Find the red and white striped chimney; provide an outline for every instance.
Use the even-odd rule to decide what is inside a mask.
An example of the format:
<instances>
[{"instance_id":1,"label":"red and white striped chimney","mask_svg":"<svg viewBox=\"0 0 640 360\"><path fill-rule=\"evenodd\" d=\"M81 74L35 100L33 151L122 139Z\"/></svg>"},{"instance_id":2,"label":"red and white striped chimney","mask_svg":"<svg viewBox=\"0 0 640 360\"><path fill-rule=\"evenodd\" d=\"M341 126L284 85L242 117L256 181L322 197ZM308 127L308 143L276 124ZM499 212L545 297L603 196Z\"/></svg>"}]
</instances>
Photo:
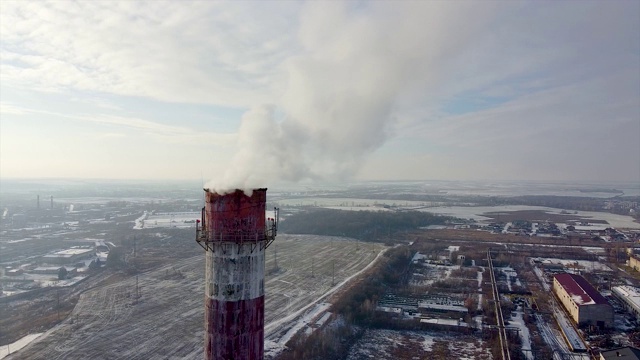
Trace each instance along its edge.
<instances>
[{"instance_id":1,"label":"red and white striped chimney","mask_svg":"<svg viewBox=\"0 0 640 360\"><path fill-rule=\"evenodd\" d=\"M264 291L265 249L275 239L276 221L271 219L265 220L266 189L254 189L249 197L241 189L224 195L206 190L206 200L202 216L202 226L198 228L196 240L206 250L205 319L205 359L264 359Z\"/></svg>"}]
</instances>

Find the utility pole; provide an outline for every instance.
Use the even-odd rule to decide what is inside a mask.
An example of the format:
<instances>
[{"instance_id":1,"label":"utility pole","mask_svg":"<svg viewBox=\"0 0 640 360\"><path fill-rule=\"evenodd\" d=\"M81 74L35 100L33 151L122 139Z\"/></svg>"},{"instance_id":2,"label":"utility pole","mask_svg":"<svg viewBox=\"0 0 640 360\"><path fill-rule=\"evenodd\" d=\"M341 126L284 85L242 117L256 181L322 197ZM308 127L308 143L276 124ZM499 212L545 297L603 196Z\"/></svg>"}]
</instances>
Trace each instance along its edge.
<instances>
[{"instance_id":1,"label":"utility pole","mask_svg":"<svg viewBox=\"0 0 640 360\"><path fill-rule=\"evenodd\" d=\"M134 236L134 265L135 273L138 274L138 270L137 253L137 238L138 237Z\"/></svg>"},{"instance_id":2,"label":"utility pole","mask_svg":"<svg viewBox=\"0 0 640 360\"><path fill-rule=\"evenodd\" d=\"M335 260L333 260L332 263L332 286L335 285Z\"/></svg>"}]
</instances>

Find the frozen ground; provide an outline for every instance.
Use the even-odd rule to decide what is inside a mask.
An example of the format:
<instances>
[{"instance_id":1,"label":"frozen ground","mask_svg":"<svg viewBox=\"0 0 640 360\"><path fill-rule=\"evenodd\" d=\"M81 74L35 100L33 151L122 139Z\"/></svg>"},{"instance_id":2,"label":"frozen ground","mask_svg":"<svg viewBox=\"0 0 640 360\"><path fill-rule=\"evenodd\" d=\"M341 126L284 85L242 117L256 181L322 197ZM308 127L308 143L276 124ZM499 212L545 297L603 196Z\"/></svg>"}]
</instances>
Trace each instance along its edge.
<instances>
[{"instance_id":1,"label":"frozen ground","mask_svg":"<svg viewBox=\"0 0 640 360\"><path fill-rule=\"evenodd\" d=\"M93 289L84 293L72 313L62 324L51 330L16 354L9 355L9 359L147 359L152 358L175 359L201 359L203 354L204 282L204 254L178 261L139 276L141 298L135 303L135 277L114 284ZM299 321L301 317L294 317L287 321L280 321L306 307L312 311L324 306L314 304L335 287L332 283L332 271L335 263L335 285L339 284L368 265L384 247L379 245L359 243L342 238L315 236L296 236L280 235L267 251L266 273L265 338L287 334ZM275 251L276 247L279 270L275 269ZM314 316L301 312L304 321Z\"/></svg>"},{"instance_id":2,"label":"frozen ground","mask_svg":"<svg viewBox=\"0 0 640 360\"><path fill-rule=\"evenodd\" d=\"M413 275L410 280L410 285L421 286L427 286L431 285L437 281L443 281L449 278L454 270L457 270L461 267L458 265L440 265L427 263L423 263L419 268L416 268L417 273L416 271Z\"/></svg>"},{"instance_id":3,"label":"frozen ground","mask_svg":"<svg viewBox=\"0 0 640 360\"><path fill-rule=\"evenodd\" d=\"M422 211L467 219L474 219L477 221L492 221L489 217L483 216L483 214L494 212L508 212L528 210L538 210L553 214L561 214L563 209L536 206L516 205L506 205L504 206L487 206L467 207L463 206L435 207L420 209ZM590 219L607 221L610 226L617 228L623 228L640 229L640 223L634 222L633 217L602 212L576 211L575 215L586 218L586 222Z\"/></svg>"},{"instance_id":4,"label":"frozen ground","mask_svg":"<svg viewBox=\"0 0 640 360\"><path fill-rule=\"evenodd\" d=\"M509 267L502 267L496 269L500 271L507 277L505 281L509 291L513 291L512 288L512 283L519 287L523 286L522 285L518 277L517 273L513 268Z\"/></svg>"},{"instance_id":5,"label":"frozen ground","mask_svg":"<svg viewBox=\"0 0 640 360\"><path fill-rule=\"evenodd\" d=\"M201 213L197 212L180 212L166 213L148 214L146 211L140 218L136 219L134 229L139 229L146 228L144 229L157 228L190 228L195 227L195 221L201 217Z\"/></svg>"},{"instance_id":6,"label":"frozen ground","mask_svg":"<svg viewBox=\"0 0 640 360\"><path fill-rule=\"evenodd\" d=\"M551 285L550 287L549 283L545 277L544 273L541 269L534 265L533 269L535 274L538 278L542 285L545 291L548 292L551 290Z\"/></svg>"},{"instance_id":7,"label":"frozen ground","mask_svg":"<svg viewBox=\"0 0 640 360\"><path fill-rule=\"evenodd\" d=\"M610 267L605 264L601 263L597 261L583 260L562 259L554 258L534 258L548 264L561 264L566 267L570 268L573 267L577 270L596 271L613 271Z\"/></svg>"},{"instance_id":8,"label":"frozen ground","mask_svg":"<svg viewBox=\"0 0 640 360\"><path fill-rule=\"evenodd\" d=\"M555 328L552 328L551 323L544 319L540 313L535 314L536 320L536 324L544 341L549 345L552 350L554 355L553 359L560 360L569 359L567 358L578 360L589 360L590 358L588 354L574 353L569 349L563 336L559 330Z\"/></svg>"},{"instance_id":9,"label":"frozen ground","mask_svg":"<svg viewBox=\"0 0 640 360\"><path fill-rule=\"evenodd\" d=\"M522 351L524 355L527 360L534 360L533 355L531 351L531 341L529 329L527 327L524 322L522 309L520 307L512 313L516 315L509 319L510 325L507 327L514 327L518 329L518 335L520 336L522 343Z\"/></svg>"},{"instance_id":10,"label":"frozen ground","mask_svg":"<svg viewBox=\"0 0 640 360\"><path fill-rule=\"evenodd\" d=\"M590 253L598 255L602 255L606 254L606 250L600 247L585 247L587 246L581 248Z\"/></svg>"},{"instance_id":11,"label":"frozen ground","mask_svg":"<svg viewBox=\"0 0 640 360\"><path fill-rule=\"evenodd\" d=\"M321 326L328 318L327 314L330 304L325 302L321 303L320 302L346 284L352 279L371 267L375 262L385 251L383 248L382 251L378 252L373 260L369 261L367 265L352 273L335 283L332 277L332 284L330 289L307 305L297 310L293 310L268 324L265 320L265 358L269 359L274 357L284 350L287 342L299 331L304 329L305 333L309 334L313 331L313 327ZM359 244L355 249L359 252Z\"/></svg>"},{"instance_id":12,"label":"frozen ground","mask_svg":"<svg viewBox=\"0 0 640 360\"><path fill-rule=\"evenodd\" d=\"M11 344L0 346L0 359L4 358L10 354L16 352L21 349L40 336L43 333L36 333L27 335Z\"/></svg>"},{"instance_id":13,"label":"frozen ground","mask_svg":"<svg viewBox=\"0 0 640 360\"><path fill-rule=\"evenodd\" d=\"M274 202L281 206L308 206L329 207L346 210L370 210L375 207L385 205L390 206L409 207L435 206L442 203L436 203L425 201L413 201L386 199L373 199L351 198L304 197L306 198L301 198L281 199Z\"/></svg>"},{"instance_id":14,"label":"frozen ground","mask_svg":"<svg viewBox=\"0 0 640 360\"><path fill-rule=\"evenodd\" d=\"M480 338L476 336L424 332L420 331L408 331L378 330L368 329L350 350L347 360L394 359L400 360L407 359L433 359L488 360L492 358L489 350Z\"/></svg>"}]
</instances>

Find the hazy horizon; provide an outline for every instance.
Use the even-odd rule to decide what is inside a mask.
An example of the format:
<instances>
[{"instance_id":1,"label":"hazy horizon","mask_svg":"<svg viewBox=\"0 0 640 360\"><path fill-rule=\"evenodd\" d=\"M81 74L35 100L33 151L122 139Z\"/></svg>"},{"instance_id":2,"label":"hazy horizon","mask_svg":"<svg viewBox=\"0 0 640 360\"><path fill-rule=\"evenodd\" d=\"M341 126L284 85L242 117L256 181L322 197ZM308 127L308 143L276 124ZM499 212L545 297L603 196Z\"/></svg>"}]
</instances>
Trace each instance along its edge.
<instances>
[{"instance_id":1,"label":"hazy horizon","mask_svg":"<svg viewBox=\"0 0 640 360\"><path fill-rule=\"evenodd\" d=\"M325 184L345 184L368 183L374 183L378 182L383 183L406 182L450 182L473 183L530 183L551 184L555 183L564 184L587 185L594 184L617 184L640 185L637 181L633 181L622 180L618 181L614 180L610 181L574 180L534 179L480 179L472 179L468 180L462 179L444 178L440 179L434 178L427 178L405 179L397 178L399 179L353 179L337 181L306 181L294 182L301 185L314 184L322 185ZM26 182L41 181L83 181L130 182L202 182L202 179L192 178L104 178L96 177L92 178L88 177L84 178L80 177L0 177L1 181L22 181ZM290 183L285 181L280 181L276 183Z\"/></svg>"}]
</instances>

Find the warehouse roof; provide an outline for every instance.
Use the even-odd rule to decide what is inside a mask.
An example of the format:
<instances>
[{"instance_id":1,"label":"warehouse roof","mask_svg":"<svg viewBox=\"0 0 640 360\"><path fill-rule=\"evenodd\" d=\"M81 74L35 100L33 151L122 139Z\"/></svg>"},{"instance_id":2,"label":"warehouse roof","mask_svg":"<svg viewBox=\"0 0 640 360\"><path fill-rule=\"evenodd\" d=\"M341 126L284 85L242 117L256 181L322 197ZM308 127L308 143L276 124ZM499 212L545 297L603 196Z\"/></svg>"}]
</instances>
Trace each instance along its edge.
<instances>
[{"instance_id":1,"label":"warehouse roof","mask_svg":"<svg viewBox=\"0 0 640 360\"><path fill-rule=\"evenodd\" d=\"M618 359L622 358L626 360L640 359L640 349L635 348L631 347L625 347L621 348L615 349L601 352L601 358L606 360L611 359Z\"/></svg>"},{"instance_id":2,"label":"warehouse roof","mask_svg":"<svg viewBox=\"0 0 640 360\"><path fill-rule=\"evenodd\" d=\"M47 258L69 258L75 255L85 254L86 253L94 251L93 249L89 248L72 248L70 249L58 251L54 253L45 255L44 257Z\"/></svg>"},{"instance_id":3,"label":"warehouse roof","mask_svg":"<svg viewBox=\"0 0 640 360\"><path fill-rule=\"evenodd\" d=\"M564 273L555 275L554 277L572 298L577 305L608 304L609 304L607 300L585 279L580 275Z\"/></svg>"},{"instance_id":4,"label":"warehouse roof","mask_svg":"<svg viewBox=\"0 0 640 360\"><path fill-rule=\"evenodd\" d=\"M612 287L613 293L617 295L630 305L634 307L635 309L640 310L640 289L629 286L624 285Z\"/></svg>"}]
</instances>

